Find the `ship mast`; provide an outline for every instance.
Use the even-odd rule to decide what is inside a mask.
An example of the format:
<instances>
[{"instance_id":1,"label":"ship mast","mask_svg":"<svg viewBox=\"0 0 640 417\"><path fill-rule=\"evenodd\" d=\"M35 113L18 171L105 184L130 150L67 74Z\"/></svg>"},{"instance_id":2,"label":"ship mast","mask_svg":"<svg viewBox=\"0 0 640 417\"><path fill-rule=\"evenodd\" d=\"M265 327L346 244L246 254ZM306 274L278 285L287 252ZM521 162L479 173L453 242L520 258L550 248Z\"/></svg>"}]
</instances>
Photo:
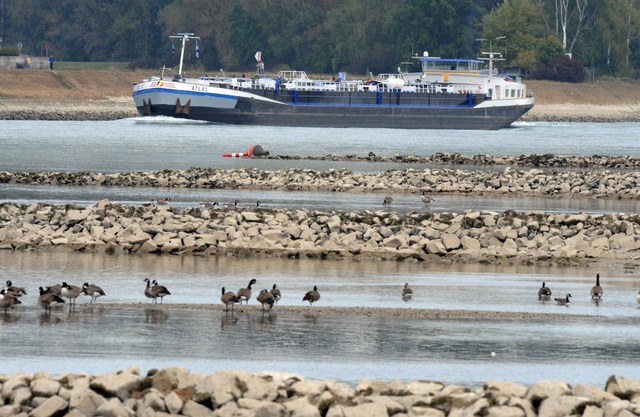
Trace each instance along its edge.
<instances>
[{"instance_id":1,"label":"ship mast","mask_svg":"<svg viewBox=\"0 0 640 417\"><path fill-rule=\"evenodd\" d=\"M171 39L182 39L182 45L180 57L179 69L178 73L182 78L182 71L184 55L185 48L186 42L192 39L200 40L200 37L195 37L193 33L178 33L178 34L174 36L170 36Z\"/></svg>"}]
</instances>

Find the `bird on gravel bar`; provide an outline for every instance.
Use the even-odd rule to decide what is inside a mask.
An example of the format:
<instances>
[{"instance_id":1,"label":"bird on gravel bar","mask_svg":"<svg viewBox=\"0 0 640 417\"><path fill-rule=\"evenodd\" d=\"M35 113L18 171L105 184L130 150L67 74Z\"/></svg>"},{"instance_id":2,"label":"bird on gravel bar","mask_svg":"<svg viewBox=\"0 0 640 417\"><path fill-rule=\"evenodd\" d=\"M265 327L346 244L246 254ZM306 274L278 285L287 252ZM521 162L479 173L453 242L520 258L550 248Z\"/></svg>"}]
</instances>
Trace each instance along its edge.
<instances>
[{"instance_id":1,"label":"bird on gravel bar","mask_svg":"<svg viewBox=\"0 0 640 417\"><path fill-rule=\"evenodd\" d=\"M320 299L320 294L317 289L317 286L313 286L313 290L308 291L304 296L302 300L303 301L309 301L310 305L311 306Z\"/></svg>"}]
</instances>

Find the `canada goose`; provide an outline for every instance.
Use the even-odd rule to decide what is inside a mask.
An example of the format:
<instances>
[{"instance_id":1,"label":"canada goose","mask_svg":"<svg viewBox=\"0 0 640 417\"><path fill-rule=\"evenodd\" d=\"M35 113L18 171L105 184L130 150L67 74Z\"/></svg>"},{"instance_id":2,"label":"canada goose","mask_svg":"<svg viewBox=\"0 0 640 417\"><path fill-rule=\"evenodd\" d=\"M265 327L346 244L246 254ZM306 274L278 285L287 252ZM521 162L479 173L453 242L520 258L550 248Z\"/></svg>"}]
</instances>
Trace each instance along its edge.
<instances>
[{"instance_id":1,"label":"canada goose","mask_svg":"<svg viewBox=\"0 0 640 417\"><path fill-rule=\"evenodd\" d=\"M239 201L237 200L235 200L231 203L226 204L222 207L229 209L236 209L238 207Z\"/></svg>"},{"instance_id":2,"label":"canada goose","mask_svg":"<svg viewBox=\"0 0 640 417\"><path fill-rule=\"evenodd\" d=\"M159 285L157 281L153 279L151 290L152 294L157 298L161 298L161 303L162 305L163 297L167 295L171 295L170 291L165 286ZM157 302L154 298L154 303Z\"/></svg>"},{"instance_id":3,"label":"canada goose","mask_svg":"<svg viewBox=\"0 0 640 417\"><path fill-rule=\"evenodd\" d=\"M11 280L7 280L4 289L7 293L12 293L16 295L16 297L19 297L27 294L25 289L23 287L19 287L13 286L12 282Z\"/></svg>"},{"instance_id":4,"label":"canada goose","mask_svg":"<svg viewBox=\"0 0 640 417\"><path fill-rule=\"evenodd\" d=\"M94 284L89 284L85 282L82 287L84 296L85 295L87 295L91 297L91 299L90 303L93 303L98 297L102 296L106 296L106 295L102 288Z\"/></svg>"},{"instance_id":5,"label":"canada goose","mask_svg":"<svg viewBox=\"0 0 640 417\"><path fill-rule=\"evenodd\" d=\"M403 288L402 291L402 298L406 300L412 298L413 294L413 292L408 283L405 283Z\"/></svg>"},{"instance_id":6,"label":"canada goose","mask_svg":"<svg viewBox=\"0 0 640 417\"><path fill-rule=\"evenodd\" d=\"M559 298L554 298L555 302L556 300L557 305L563 305L567 306L570 304L570 300L569 299L573 296L570 296L572 295L567 293L565 297Z\"/></svg>"},{"instance_id":7,"label":"canada goose","mask_svg":"<svg viewBox=\"0 0 640 417\"><path fill-rule=\"evenodd\" d=\"M544 281L540 289L539 287L538 294L539 299L551 297L552 293L549 287L546 287L546 283Z\"/></svg>"},{"instance_id":8,"label":"canada goose","mask_svg":"<svg viewBox=\"0 0 640 417\"><path fill-rule=\"evenodd\" d=\"M69 285L65 282L62 282L61 296L65 297L69 299L70 304L75 304L76 300L79 295L83 293L83 292L82 288L74 285Z\"/></svg>"},{"instance_id":9,"label":"canada goose","mask_svg":"<svg viewBox=\"0 0 640 417\"><path fill-rule=\"evenodd\" d=\"M251 204L244 207L246 209L255 209L260 208L260 204L261 204L259 200L254 204Z\"/></svg>"},{"instance_id":10,"label":"canada goose","mask_svg":"<svg viewBox=\"0 0 640 417\"><path fill-rule=\"evenodd\" d=\"M51 294L55 295L60 296L62 291L62 284L60 283L45 287L45 291Z\"/></svg>"},{"instance_id":11,"label":"canada goose","mask_svg":"<svg viewBox=\"0 0 640 417\"><path fill-rule=\"evenodd\" d=\"M309 301L310 305L311 306L321 298L320 294L317 289L317 286L313 286L313 290L308 291L304 296L302 300L303 301Z\"/></svg>"},{"instance_id":12,"label":"canada goose","mask_svg":"<svg viewBox=\"0 0 640 417\"><path fill-rule=\"evenodd\" d=\"M421 195L421 199L425 206L429 205L433 200L436 200L429 195L428 195L426 190L422 190Z\"/></svg>"},{"instance_id":13,"label":"canada goose","mask_svg":"<svg viewBox=\"0 0 640 417\"><path fill-rule=\"evenodd\" d=\"M148 278L144 278L146 279L142 280L146 282L146 286L144 290L144 295L147 297L152 299L152 303L155 303L156 301L156 297L152 291L151 290L151 280Z\"/></svg>"},{"instance_id":14,"label":"canada goose","mask_svg":"<svg viewBox=\"0 0 640 417\"><path fill-rule=\"evenodd\" d=\"M217 206L218 206L218 202L202 202L201 205L207 209L211 209Z\"/></svg>"},{"instance_id":15,"label":"canada goose","mask_svg":"<svg viewBox=\"0 0 640 417\"><path fill-rule=\"evenodd\" d=\"M225 287L222 287L221 303L222 302L225 306L225 308L228 312L228 308L230 304L233 312L234 303L241 303L240 299L238 297L235 293L231 292L227 292L225 291Z\"/></svg>"},{"instance_id":16,"label":"canada goose","mask_svg":"<svg viewBox=\"0 0 640 417\"><path fill-rule=\"evenodd\" d=\"M170 200L170 198L168 197L166 198L156 198L152 200L155 205L167 205Z\"/></svg>"},{"instance_id":17,"label":"canada goose","mask_svg":"<svg viewBox=\"0 0 640 417\"><path fill-rule=\"evenodd\" d=\"M279 288L278 289L276 284L275 283L270 291L270 292L273 296L275 302L277 305L277 303L281 298L281 292Z\"/></svg>"},{"instance_id":18,"label":"canada goose","mask_svg":"<svg viewBox=\"0 0 640 417\"><path fill-rule=\"evenodd\" d=\"M251 292L251 287L252 285L257 283L256 279L251 279L247 287L246 288L242 288L238 290L237 295L240 300L240 302L245 301L246 305L248 302L251 297L252 291Z\"/></svg>"},{"instance_id":19,"label":"canada goose","mask_svg":"<svg viewBox=\"0 0 640 417\"><path fill-rule=\"evenodd\" d=\"M46 310L51 310L51 303L64 303L65 301L59 296L55 294L50 292L42 287L39 287L40 294L38 299L38 303Z\"/></svg>"},{"instance_id":20,"label":"canada goose","mask_svg":"<svg viewBox=\"0 0 640 417\"><path fill-rule=\"evenodd\" d=\"M388 196L384 198L383 202L383 206L390 206L393 201L393 198L389 196Z\"/></svg>"},{"instance_id":21,"label":"canada goose","mask_svg":"<svg viewBox=\"0 0 640 417\"><path fill-rule=\"evenodd\" d=\"M600 300L602 297L603 293L603 289L600 285L599 277L599 273L597 274L596 275L596 285L594 285L591 289L591 298Z\"/></svg>"},{"instance_id":22,"label":"canada goose","mask_svg":"<svg viewBox=\"0 0 640 417\"><path fill-rule=\"evenodd\" d=\"M261 303L262 307L262 310L265 311L265 306L268 306L267 310L271 310L275 302L274 296L266 289L262 289L264 290L261 290L257 297L257 301Z\"/></svg>"},{"instance_id":23,"label":"canada goose","mask_svg":"<svg viewBox=\"0 0 640 417\"><path fill-rule=\"evenodd\" d=\"M0 290L0 308L3 308L5 313L6 313L8 309L17 304L21 304L21 301L14 294L14 293L7 292L5 291L7 290L4 289Z\"/></svg>"}]
</instances>

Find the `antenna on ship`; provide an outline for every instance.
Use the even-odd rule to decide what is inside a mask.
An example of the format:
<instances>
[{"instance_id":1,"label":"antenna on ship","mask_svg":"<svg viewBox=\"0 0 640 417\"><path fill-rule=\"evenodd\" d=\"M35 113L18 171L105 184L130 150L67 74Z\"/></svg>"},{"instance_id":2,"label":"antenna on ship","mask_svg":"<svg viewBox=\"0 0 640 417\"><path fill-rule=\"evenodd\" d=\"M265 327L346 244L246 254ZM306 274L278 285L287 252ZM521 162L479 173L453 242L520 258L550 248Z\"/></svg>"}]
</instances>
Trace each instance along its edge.
<instances>
[{"instance_id":1,"label":"antenna on ship","mask_svg":"<svg viewBox=\"0 0 640 417\"><path fill-rule=\"evenodd\" d=\"M502 53L494 53L492 49L492 42L498 40L506 39L506 36L501 36L490 39L479 38L474 40L481 42L485 41L489 41L490 49L489 47L489 52L482 52L479 54L483 55L488 56L488 58L484 57L478 57L479 60L489 61L489 75L493 74L493 60L499 61L503 61L506 59L502 58Z\"/></svg>"},{"instance_id":2,"label":"antenna on ship","mask_svg":"<svg viewBox=\"0 0 640 417\"><path fill-rule=\"evenodd\" d=\"M200 40L200 37L195 37L193 33L178 33L177 35L173 35L169 37L172 39L182 39L182 46L180 58L179 69L178 74L182 79L182 69L183 65L184 53L187 40L188 41L192 39Z\"/></svg>"}]
</instances>

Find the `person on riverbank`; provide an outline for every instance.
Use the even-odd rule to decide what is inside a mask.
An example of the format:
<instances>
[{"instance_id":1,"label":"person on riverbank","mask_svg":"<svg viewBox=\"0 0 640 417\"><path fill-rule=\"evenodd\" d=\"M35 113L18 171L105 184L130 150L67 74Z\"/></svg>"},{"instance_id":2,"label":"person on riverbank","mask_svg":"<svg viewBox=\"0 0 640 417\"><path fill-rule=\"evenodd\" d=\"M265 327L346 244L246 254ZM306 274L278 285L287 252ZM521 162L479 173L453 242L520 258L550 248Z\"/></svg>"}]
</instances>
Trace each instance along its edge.
<instances>
[{"instance_id":1,"label":"person on riverbank","mask_svg":"<svg viewBox=\"0 0 640 417\"><path fill-rule=\"evenodd\" d=\"M49 62L50 70L53 70L54 66L54 57L52 56L49 57Z\"/></svg>"}]
</instances>

